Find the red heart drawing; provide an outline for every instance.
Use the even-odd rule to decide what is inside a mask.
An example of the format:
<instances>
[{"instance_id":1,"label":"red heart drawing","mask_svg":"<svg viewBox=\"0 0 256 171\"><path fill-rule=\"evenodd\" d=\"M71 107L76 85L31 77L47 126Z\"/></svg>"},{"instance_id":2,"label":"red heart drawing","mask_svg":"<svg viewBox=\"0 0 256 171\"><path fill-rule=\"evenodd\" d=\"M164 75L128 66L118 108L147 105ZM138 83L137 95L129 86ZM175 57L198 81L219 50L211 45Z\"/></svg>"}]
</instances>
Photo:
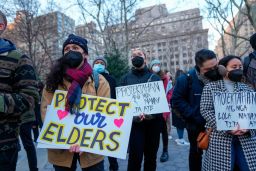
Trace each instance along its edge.
<instances>
[{"instance_id":1,"label":"red heart drawing","mask_svg":"<svg viewBox=\"0 0 256 171\"><path fill-rule=\"evenodd\" d=\"M68 112L66 111L58 110L57 113L60 120L61 120L67 116L68 114Z\"/></svg>"},{"instance_id":2,"label":"red heart drawing","mask_svg":"<svg viewBox=\"0 0 256 171\"><path fill-rule=\"evenodd\" d=\"M119 129L121 127L124 121L123 118L119 118L121 119L114 119L114 123L116 127L117 126Z\"/></svg>"}]
</instances>

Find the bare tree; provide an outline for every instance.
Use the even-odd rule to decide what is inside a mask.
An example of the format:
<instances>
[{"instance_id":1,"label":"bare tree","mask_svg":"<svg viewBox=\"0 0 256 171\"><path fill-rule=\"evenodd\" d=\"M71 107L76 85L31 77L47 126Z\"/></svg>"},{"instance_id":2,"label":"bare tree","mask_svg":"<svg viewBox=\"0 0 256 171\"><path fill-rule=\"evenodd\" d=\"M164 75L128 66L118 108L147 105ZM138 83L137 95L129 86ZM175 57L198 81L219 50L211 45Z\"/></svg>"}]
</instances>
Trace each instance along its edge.
<instances>
[{"instance_id":1,"label":"bare tree","mask_svg":"<svg viewBox=\"0 0 256 171\"><path fill-rule=\"evenodd\" d=\"M256 31L256 22L254 14L255 14L255 3L251 2L248 0L232 0L228 1L214 0L205 0L207 7L206 7L208 14L208 20L211 25L219 34L221 38L219 43L222 50L223 57L224 56L231 53L241 56L245 54L249 50L249 46L245 44L249 41L249 36L243 31L244 27L248 24ZM245 48L241 50L240 49L243 45Z\"/></svg>"},{"instance_id":2,"label":"bare tree","mask_svg":"<svg viewBox=\"0 0 256 171\"><path fill-rule=\"evenodd\" d=\"M69 33L73 32L73 30L64 30L67 28L66 24L74 29L74 22L69 23L69 20L60 20L61 22L65 22L65 28L63 23L58 24L58 16L62 17L63 14L59 12L55 12L54 9L59 9L56 5L54 0L48 0L48 5L46 9L42 9L40 5L39 0L9 0L8 4L14 6L14 11L16 11L16 17L13 24L13 29L9 29L6 37L14 42L18 48L22 50L29 55L32 60L34 66L37 74L43 79L48 71L54 60L61 55L61 49L60 45L62 45L64 38L66 38ZM42 11L47 14L43 15L42 16ZM58 29L60 25L61 30Z\"/></svg>"},{"instance_id":3,"label":"bare tree","mask_svg":"<svg viewBox=\"0 0 256 171\"><path fill-rule=\"evenodd\" d=\"M20 48L25 51L31 58L36 71L38 74L38 68L36 67L37 59L36 52L37 42L37 38L40 26L40 22L39 24L35 19L35 18L39 13L39 8L40 6L38 1L36 0L13 0L13 4L15 7L16 13L16 17L14 23L15 25L13 30L12 31L14 41L18 47L22 47Z\"/></svg>"},{"instance_id":4,"label":"bare tree","mask_svg":"<svg viewBox=\"0 0 256 171\"><path fill-rule=\"evenodd\" d=\"M98 36L102 38L106 53L110 53L114 49L118 48L120 52L122 52L123 56L127 57L129 53L129 49L131 48L133 43L138 40L139 37L146 32L147 28L151 25L153 21L157 20L159 17L152 18L146 25L140 26L140 28L134 27L137 24L135 18L135 11L138 4L140 0L123 0L115 1L111 0L107 1L99 0L92 0L86 1L80 0L76 0L76 5L78 5L81 11L84 21L86 21L90 18L95 21L99 30ZM154 7L149 8L149 9L142 11L140 15L149 11ZM92 8L88 8L89 5Z\"/></svg>"}]
</instances>

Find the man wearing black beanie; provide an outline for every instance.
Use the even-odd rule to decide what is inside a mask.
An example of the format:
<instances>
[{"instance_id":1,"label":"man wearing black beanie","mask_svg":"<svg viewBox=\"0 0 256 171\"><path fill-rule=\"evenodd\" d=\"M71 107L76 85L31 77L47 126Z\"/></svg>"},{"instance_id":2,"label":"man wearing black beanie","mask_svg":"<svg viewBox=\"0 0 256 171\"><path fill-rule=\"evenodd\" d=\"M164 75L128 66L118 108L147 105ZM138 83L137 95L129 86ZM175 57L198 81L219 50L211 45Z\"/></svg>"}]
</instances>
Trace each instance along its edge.
<instances>
[{"instance_id":1,"label":"man wearing black beanie","mask_svg":"<svg viewBox=\"0 0 256 171\"><path fill-rule=\"evenodd\" d=\"M244 73L246 80L246 82L254 88L255 91L256 89L256 33L254 33L250 38L250 42L252 49L253 47L253 52L248 55L250 56L245 57L243 63L244 61L243 67Z\"/></svg>"}]
</instances>

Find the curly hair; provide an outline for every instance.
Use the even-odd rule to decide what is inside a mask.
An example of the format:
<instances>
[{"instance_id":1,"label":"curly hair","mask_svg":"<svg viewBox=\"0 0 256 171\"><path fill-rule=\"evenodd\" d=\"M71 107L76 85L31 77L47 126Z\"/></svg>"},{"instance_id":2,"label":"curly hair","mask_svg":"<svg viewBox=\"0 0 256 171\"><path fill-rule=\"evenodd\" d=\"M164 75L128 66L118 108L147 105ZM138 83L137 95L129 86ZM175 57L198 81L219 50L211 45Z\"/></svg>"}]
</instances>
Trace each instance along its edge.
<instances>
[{"instance_id":1,"label":"curly hair","mask_svg":"<svg viewBox=\"0 0 256 171\"><path fill-rule=\"evenodd\" d=\"M54 93L55 90L57 90L59 85L65 87L63 83L63 79L67 77L65 73L68 66L67 65L63 63L63 58L59 58L59 59L55 61L55 63L51 68L50 72L47 76L46 81L46 90L49 92Z\"/></svg>"}]
</instances>

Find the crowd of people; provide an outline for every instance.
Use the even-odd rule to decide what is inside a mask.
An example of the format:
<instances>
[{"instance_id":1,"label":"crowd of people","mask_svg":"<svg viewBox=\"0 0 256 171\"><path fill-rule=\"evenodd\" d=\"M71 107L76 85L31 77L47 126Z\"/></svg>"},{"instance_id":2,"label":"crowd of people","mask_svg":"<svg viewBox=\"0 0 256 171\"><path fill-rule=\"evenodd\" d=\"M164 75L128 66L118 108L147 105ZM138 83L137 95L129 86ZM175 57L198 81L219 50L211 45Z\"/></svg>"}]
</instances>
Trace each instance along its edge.
<instances>
[{"instance_id":1,"label":"crowd of people","mask_svg":"<svg viewBox=\"0 0 256 171\"><path fill-rule=\"evenodd\" d=\"M171 138L171 124L176 128L178 138L174 141L179 145L185 145L190 146L188 158L190 171L230 171L256 171L256 130L238 128L234 130L224 131L217 130L212 94L216 91L225 92L252 92L256 90L256 33L250 37L250 43L254 51L242 60L241 58L233 55L225 56L219 61L213 51L204 48L195 53L195 67L187 72L180 70L176 72L175 77L171 76L170 72L163 70L161 62L156 59L149 62L146 53L139 49L132 49L130 60L132 66L129 72L122 77L119 84L108 70L107 60L103 57L96 57L92 64L88 64L89 58L87 40L71 33L63 43L62 55L52 66L44 84L38 80L30 58L17 49L11 41L0 38L0 171L15 171L20 148L19 135L26 152L30 171L38 171L36 150L34 144L38 136L38 128L41 128L45 118L47 106L51 104L55 90L63 90L67 91L65 110L72 114L78 111L81 94L85 94L116 99L115 87L158 81L162 81L170 111L165 113L147 114L142 113L138 116L134 116L131 129L128 152L128 171L140 171L142 167L146 171L155 171L157 167L157 154L161 137L163 146L160 162L165 162L169 160L168 143ZM104 156L86 152L81 152L78 144L70 145L70 150L56 149L48 149L48 160L53 166L56 171L76 171L78 161L83 171L104 171ZM198 147L197 138L199 134L209 128L211 129L208 150L207 148L203 158L203 150ZM112 157L108 157L110 171L119 171L118 160ZM0 36L6 28L7 24L6 17L0 10ZM185 128L187 130L189 143L184 138ZM34 136L30 135L33 129ZM220 65L223 71L220 72Z\"/></svg>"}]
</instances>

